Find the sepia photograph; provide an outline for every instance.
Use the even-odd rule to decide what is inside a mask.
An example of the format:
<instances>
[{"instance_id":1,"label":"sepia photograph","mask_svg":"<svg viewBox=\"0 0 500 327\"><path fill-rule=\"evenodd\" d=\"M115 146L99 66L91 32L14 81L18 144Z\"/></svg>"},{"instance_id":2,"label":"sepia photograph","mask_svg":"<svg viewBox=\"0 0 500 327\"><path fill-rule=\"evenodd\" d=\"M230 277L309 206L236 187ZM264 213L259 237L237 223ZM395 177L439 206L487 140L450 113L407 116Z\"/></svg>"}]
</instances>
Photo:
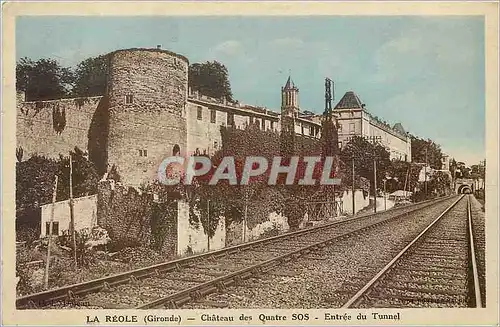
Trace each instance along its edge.
<instances>
[{"instance_id":1,"label":"sepia photograph","mask_svg":"<svg viewBox=\"0 0 500 327\"><path fill-rule=\"evenodd\" d=\"M498 256L498 249L486 248L487 221L499 217L485 208L497 195L496 175L488 175L497 164L498 139L487 139L486 24L485 15L319 15L184 15L155 14L143 16L128 12L118 15L19 15L15 17L12 56L12 94L15 86L15 107L4 107L14 118L11 126L2 126L2 139L9 132L13 156L1 160L11 162L15 171L2 172L12 176L12 211L4 219L15 221L10 230L15 263L2 269L12 269L15 312L87 310L77 324L124 323L151 324L224 324L336 324L359 320L369 323L398 323L404 309L496 308L499 290L487 286L487 252ZM150 309L162 309L143 316L105 313L112 310L132 309L139 315ZM281 315L270 309L304 309ZM247 317L239 309L264 309ZM198 312L187 318L173 312ZM495 261L488 269L497 278ZM305 309L322 309L316 316Z\"/></svg>"}]
</instances>

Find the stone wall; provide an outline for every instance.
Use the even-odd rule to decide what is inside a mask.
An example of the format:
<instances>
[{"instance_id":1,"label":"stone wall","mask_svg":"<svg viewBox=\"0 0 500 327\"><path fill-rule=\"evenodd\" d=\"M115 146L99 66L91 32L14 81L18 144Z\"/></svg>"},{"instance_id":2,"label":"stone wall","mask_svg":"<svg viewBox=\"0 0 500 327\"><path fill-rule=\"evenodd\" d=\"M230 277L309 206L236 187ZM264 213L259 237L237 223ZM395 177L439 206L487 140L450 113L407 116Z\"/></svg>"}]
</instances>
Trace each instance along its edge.
<instances>
[{"instance_id":1,"label":"stone wall","mask_svg":"<svg viewBox=\"0 0 500 327\"><path fill-rule=\"evenodd\" d=\"M288 218L280 213L272 212L268 214L267 219L255 225L246 225L246 233L245 237L247 242L259 239L265 237L275 236L290 231L290 227L288 223ZM230 246L239 244L243 242L243 222L234 222L227 226L226 231L226 246ZM305 215L303 220L300 224L299 228L303 228L306 227L307 215Z\"/></svg>"},{"instance_id":2,"label":"stone wall","mask_svg":"<svg viewBox=\"0 0 500 327\"><path fill-rule=\"evenodd\" d=\"M176 144L180 147L181 154L185 154L187 141L185 108L187 96L188 61L183 57L164 50L131 49L120 50L110 54L108 86L109 104L109 111L108 164L116 166L121 179L124 184L137 186L143 183L157 179L157 170L164 158L172 155L173 149Z\"/></svg>"},{"instance_id":3,"label":"stone wall","mask_svg":"<svg viewBox=\"0 0 500 327\"><path fill-rule=\"evenodd\" d=\"M21 160L26 160L36 153L37 154L53 158L59 157L59 154L69 155L69 151L74 149L75 145L83 151L88 151L89 143L89 132L94 114L101 101L102 97L91 97L87 98L65 99L49 101L25 102L17 102L17 108L16 131L17 142L16 147L23 149L23 155ZM61 117L63 122L62 127L64 128L58 130L54 125L54 115Z\"/></svg>"},{"instance_id":4,"label":"stone wall","mask_svg":"<svg viewBox=\"0 0 500 327\"><path fill-rule=\"evenodd\" d=\"M369 197L364 195L364 194L362 190L356 190L354 195L355 203L355 213L359 212L361 210L367 206L369 205ZM343 213L346 214L352 214L352 191L350 190L345 190L341 199L342 199Z\"/></svg>"},{"instance_id":5,"label":"stone wall","mask_svg":"<svg viewBox=\"0 0 500 327\"><path fill-rule=\"evenodd\" d=\"M208 248L208 238L201 224L201 223L197 226L190 224L189 215L189 204L185 202L179 201L178 204L178 213L177 236L178 243L177 250L177 255L182 256L190 254L206 252ZM210 240L210 251L220 249L226 247L226 231L225 218L220 216L219 223L213 236Z\"/></svg>"}]
</instances>

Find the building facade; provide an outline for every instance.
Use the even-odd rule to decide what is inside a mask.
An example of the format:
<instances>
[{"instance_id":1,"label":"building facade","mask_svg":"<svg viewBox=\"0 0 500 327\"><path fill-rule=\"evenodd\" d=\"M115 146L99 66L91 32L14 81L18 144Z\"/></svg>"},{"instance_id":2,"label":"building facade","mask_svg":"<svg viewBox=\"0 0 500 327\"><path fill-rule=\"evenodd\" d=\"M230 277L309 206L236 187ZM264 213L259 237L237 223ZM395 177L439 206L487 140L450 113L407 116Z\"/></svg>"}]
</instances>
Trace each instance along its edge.
<instances>
[{"instance_id":1,"label":"building facade","mask_svg":"<svg viewBox=\"0 0 500 327\"><path fill-rule=\"evenodd\" d=\"M283 126L281 117L285 115L293 118L294 133L316 139L321 138L321 125L319 116L301 114L298 103L298 89L289 78L281 91L282 103L281 110L274 111L263 107L228 102L224 99L210 98L188 88L188 72L189 62L186 57L169 51L157 49L132 49L118 50L108 54L107 91L105 95L83 99L65 99L46 101L26 102L20 94L17 103L17 145L19 161L28 159L34 154L55 158L61 154L67 156L76 146L87 153L103 175L114 166L123 184L137 186L157 179L159 166L165 158L172 155L189 156L195 154L214 154L222 145L220 127L227 126L243 129L252 124L263 130L280 132Z\"/></svg>"},{"instance_id":2,"label":"building facade","mask_svg":"<svg viewBox=\"0 0 500 327\"><path fill-rule=\"evenodd\" d=\"M367 111L365 106L354 92L348 91L341 99L334 108L334 114L336 117L338 126L339 144L341 148L347 144L353 136L358 136L363 137L370 141L375 141L385 147L390 154L390 158L410 162L411 160L411 140L401 124L397 123L392 126L378 120Z\"/></svg>"},{"instance_id":3,"label":"building facade","mask_svg":"<svg viewBox=\"0 0 500 327\"><path fill-rule=\"evenodd\" d=\"M281 109L277 110L208 97L188 88L188 58L163 49L135 49L116 50L108 55L107 93L99 97L28 102L18 95L17 108L17 151L19 161L29 159L34 153L57 159L60 154L67 156L76 146L87 153L102 175L114 167L125 185L137 186L157 179L159 166L165 158L172 155L189 156L195 154L212 155L222 147L221 126L243 129L250 125L269 131L281 132L285 129L302 137L317 140L321 138L322 116L301 110L299 104L299 89L289 77L281 89ZM395 124L392 128L374 119L353 92L347 92L335 107L333 113L338 125L339 146L345 145L352 136L377 137L395 159L411 161L411 143L401 124Z\"/></svg>"}]
</instances>

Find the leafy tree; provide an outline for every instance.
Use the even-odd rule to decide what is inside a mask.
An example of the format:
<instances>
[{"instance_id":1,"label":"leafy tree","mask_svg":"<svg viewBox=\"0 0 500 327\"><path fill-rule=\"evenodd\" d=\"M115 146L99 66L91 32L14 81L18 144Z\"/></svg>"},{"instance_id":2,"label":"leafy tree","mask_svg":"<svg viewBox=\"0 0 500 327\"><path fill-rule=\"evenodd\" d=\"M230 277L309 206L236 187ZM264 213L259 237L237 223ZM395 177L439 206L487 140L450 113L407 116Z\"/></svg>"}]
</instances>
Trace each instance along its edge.
<instances>
[{"instance_id":1,"label":"leafy tree","mask_svg":"<svg viewBox=\"0 0 500 327\"><path fill-rule=\"evenodd\" d=\"M470 175L472 179L477 180L480 178L480 166L478 165L473 165L469 168L471 169L470 174Z\"/></svg>"},{"instance_id":2,"label":"leafy tree","mask_svg":"<svg viewBox=\"0 0 500 327\"><path fill-rule=\"evenodd\" d=\"M436 143L429 139L425 140L411 135L411 143L412 161L418 163L428 163L431 168L435 169L440 170L442 166L442 152L440 146Z\"/></svg>"},{"instance_id":3,"label":"leafy tree","mask_svg":"<svg viewBox=\"0 0 500 327\"><path fill-rule=\"evenodd\" d=\"M442 171L436 171L431 177L428 183L428 192L431 192L437 195L448 195L451 190L452 183L450 175Z\"/></svg>"},{"instance_id":4,"label":"leafy tree","mask_svg":"<svg viewBox=\"0 0 500 327\"><path fill-rule=\"evenodd\" d=\"M373 144L369 142L362 137L358 136L354 136L351 140L342 150L340 154L340 158L343 163L343 170L345 173L345 178L343 179L343 183L352 183L352 167L351 163L354 157L356 174L369 180L373 183L374 177L374 159L377 163L377 186L381 187L385 176L389 169L391 164L389 152L380 144Z\"/></svg>"},{"instance_id":5,"label":"leafy tree","mask_svg":"<svg viewBox=\"0 0 500 327\"><path fill-rule=\"evenodd\" d=\"M73 196L76 197L84 196L97 193L97 186L99 179L97 172L94 165L79 148L75 147L74 151L71 152L73 173ZM69 172L70 174L69 160L69 156L61 157L59 159L59 169L58 173L61 182L58 187L61 199L65 199L69 198Z\"/></svg>"},{"instance_id":6,"label":"leafy tree","mask_svg":"<svg viewBox=\"0 0 500 327\"><path fill-rule=\"evenodd\" d=\"M50 159L39 155L35 155L25 161L16 163L16 209L35 208L39 205L45 204L51 202L54 183L54 177L58 170L58 164L56 160Z\"/></svg>"},{"instance_id":7,"label":"leafy tree","mask_svg":"<svg viewBox=\"0 0 500 327\"><path fill-rule=\"evenodd\" d=\"M200 92L201 94L215 98L224 98L228 101L233 101L233 97L229 80L228 70L224 65L217 61L208 61L204 63L194 63L189 66L189 85L192 89Z\"/></svg>"},{"instance_id":8,"label":"leafy tree","mask_svg":"<svg viewBox=\"0 0 500 327\"><path fill-rule=\"evenodd\" d=\"M407 191L413 192L418 185L419 174L422 168L421 166L412 163L396 160L392 160L390 168L386 175L387 179L386 184L386 191L391 193L397 190L405 190L405 186Z\"/></svg>"},{"instance_id":9,"label":"leafy tree","mask_svg":"<svg viewBox=\"0 0 500 327\"><path fill-rule=\"evenodd\" d=\"M74 81L74 77L70 69L62 67L56 60L48 59L41 59L35 62L27 58L21 58L16 65L16 89L25 92L27 101L48 100L65 97L69 94L69 90Z\"/></svg>"},{"instance_id":10,"label":"leafy tree","mask_svg":"<svg viewBox=\"0 0 500 327\"><path fill-rule=\"evenodd\" d=\"M450 162L450 171L453 178L455 178L456 173L457 169L457 163L455 159L453 157Z\"/></svg>"},{"instance_id":11,"label":"leafy tree","mask_svg":"<svg viewBox=\"0 0 500 327\"><path fill-rule=\"evenodd\" d=\"M454 172L455 178L462 178L466 179L473 178L471 175L471 168L466 166L465 163L461 162L457 162L456 165L455 174Z\"/></svg>"},{"instance_id":12,"label":"leafy tree","mask_svg":"<svg viewBox=\"0 0 500 327\"><path fill-rule=\"evenodd\" d=\"M35 155L25 161L16 163L16 205L17 209L34 208L44 204L50 203L52 200L55 174L58 176L58 180L57 201L65 200L69 198L69 158L61 157L57 160L52 159L37 155ZM73 196L78 197L96 193L97 189L98 176L93 165L85 156L81 150L76 147L74 152L72 152L73 164Z\"/></svg>"},{"instance_id":13,"label":"leafy tree","mask_svg":"<svg viewBox=\"0 0 500 327\"><path fill-rule=\"evenodd\" d=\"M104 95L106 91L106 83L108 67L108 61L106 56L99 56L86 59L79 63L76 68L74 73L75 77L75 82L72 92L74 96L81 97L87 97Z\"/></svg>"}]
</instances>

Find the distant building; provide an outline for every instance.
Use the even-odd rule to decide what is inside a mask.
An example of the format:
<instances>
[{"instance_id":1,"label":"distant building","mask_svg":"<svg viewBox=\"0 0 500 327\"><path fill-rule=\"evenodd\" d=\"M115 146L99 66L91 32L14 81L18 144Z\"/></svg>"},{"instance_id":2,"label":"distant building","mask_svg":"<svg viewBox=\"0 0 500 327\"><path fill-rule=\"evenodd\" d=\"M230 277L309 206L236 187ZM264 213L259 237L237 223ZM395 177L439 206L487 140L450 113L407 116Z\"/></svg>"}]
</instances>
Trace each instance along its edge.
<instances>
[{"instance_id":1,"label":"distant building","mask_svg":"<svg viewBox=\"0 0 500 327\"><path fill-rule=\"evenodd\" d=\"M385 147L390 154L390 158L410 162L411 160L411 140L401 124L397 123L392 126L378 120L368 112L365 106L354 92L348 91L341 99L334 108L334 114L338 122L339 147L344 147L353 136L360 136L365 138L370 141L375 140L380 144Z\"/></svg>"},{"instance_id":2,"label":"distant building","mask_svg":"<svg viewBox=\"0 0 500 327\"><path fill-rule=\"evenodd\" d=\"M441 158L442 164L441 170L450 170L450 160L449 155L443 153Z\"/></svg>"}]
</instances>

